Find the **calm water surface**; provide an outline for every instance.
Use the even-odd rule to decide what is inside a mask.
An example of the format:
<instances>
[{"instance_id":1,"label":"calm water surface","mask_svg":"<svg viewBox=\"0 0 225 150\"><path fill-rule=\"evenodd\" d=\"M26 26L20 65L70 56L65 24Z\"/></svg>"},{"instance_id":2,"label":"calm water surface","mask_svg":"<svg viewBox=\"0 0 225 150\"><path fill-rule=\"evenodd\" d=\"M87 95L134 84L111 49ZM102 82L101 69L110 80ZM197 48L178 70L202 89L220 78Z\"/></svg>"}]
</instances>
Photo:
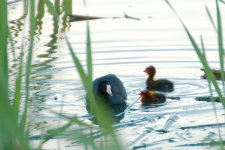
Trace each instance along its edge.
<instances>
[{"instance_id":1,"label":"calm water surface","mask_svg":"<svg viewBox=\"0 0 225 150\"><path fill-rule=\"evenodd\" d=\"M121 122L125 122L146 117L152 117L152 119L147 119L134 126L124 127L118 129L118 134L123 140L123 145L129 149L136 147L141 149L144 144L147 148L158 149L181 149L203 148L210 149L210 147L203 144L214 140L218 141L218 129L215 127L192 127L208 124L216 123L212 102L200 102L195 100L195 97L204 96L209 96L208 84L206 80L201 79L202 72L200 71L201 65L181 25L178 20L164 1L153 1L141 0L137 2L131 1L88 1L88 13L93 16L100 16L108 18L90 21L94 70L94 78L111 73L116 74L123 82L126 88L128 95L128 103L130 103L138 98L139 91L145 88L145 81L147 77L143 71L145 67L151 64L157 67L157 78L167 78L173 81L175 85L175 91L167 94L167 96L181 97L180 101L170 99L162 106L148 109L142 108L139 101L132 107L132 111L127 113ZM36 31L32 73L31 77L32 101L29 111L30 120L32 127L32 135L45 134L47 129L57 127L64 123L52 111L61 112L72 116L74 115L81 116L82 120L88 113L85 106L85 92L72 60L64 39L63 33L66 32L75 51L84 66L86 66L86 52L85 48L86 32L86 21L72 22L64 21L58 26L46 9L44 15L40 13L37 19L39 22ZM211 67L215 68L219 68L219 63L217 47L217 39L216 34L211 25L205 10L205 5L207 5L215 18L215 6L214 1L197 0L173 0L172 3L197 40L200 41L200 35L202 35L206 46L207 54ZM14 38L15 38L16 58L18 60L21 44L23 21L19 19L22 15L22 3L20 2L9 5L11 30ZM80 144L67 139L58 138L50 140L43 146L47 149L80 149ZM85 10L81 0L73 3L73 14L85 14ZM176 118L174 124L167 130L171 131L163 134L159 130L163 128L169 117ZM224 111L221 103L216 103L216 105L219 122L224 122ZM11 65L10 75L15 76L17 72L17 62ZM124 13L141 20L124 18ZM223 139L225 135L224 125L221 128ZM28 36L24 36L25 44L29 41ZM225 5L221 5L221 9L225 11ZM38 143L38 140L33 140L34 145ZM114 20L110 17L121 17ZM12 85L15 79L10 79ZM188 127L185 129L180 129L183 127Z\"/></svg>"}]
</instances>

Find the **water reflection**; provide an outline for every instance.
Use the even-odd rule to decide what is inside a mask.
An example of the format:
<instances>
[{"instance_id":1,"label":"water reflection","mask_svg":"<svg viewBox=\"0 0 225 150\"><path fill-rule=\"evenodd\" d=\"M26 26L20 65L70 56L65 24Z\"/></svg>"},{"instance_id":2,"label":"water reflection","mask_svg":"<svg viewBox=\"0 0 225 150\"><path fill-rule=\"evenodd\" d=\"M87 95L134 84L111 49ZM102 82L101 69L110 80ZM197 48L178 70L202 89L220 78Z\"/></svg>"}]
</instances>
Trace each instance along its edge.
<instances>
[{"instance_id":1,"label":"water reflection","mask_svg":"<svg viewBox=\"0 0 225 150\"><path fill-rule=\"evenodd\" d=\"M35 93L34 95L35 99L42 99L47 100L48 95L50 95L52 87L52 83L49 82L57 71L53 64L59 59L56 57L51 56L58 51L58 42L60 37L67 27L69 31L68 25L66 25L70 23L67 20L65 15L63 15L63 21L64 23L61 29L58 20L54 17L52 15L52 32L49 36L50 40L44 41L47 42L44 46L45 47L36 48L36 51L40 51L37 56L37 60L35 64L32 66L33 70L33 73L32 78L34 82ZM45 0L42 0L38 1L37 9L36 22L36 33L37 43L42 41L42 39L41 38L45 36L44 34L46 31L43 26L43 20L46 15L45 11L46 5ZM66 2L59 3L62 1L58 0L54 0L54 6L56 11L58 15L67 14L72 7L72 5L68 5L67 7L64 6ZM50 70L52 70L52 74L46 73ZM43 49L47 49L44 52ZM43 91L47 91L48 92L43 92Z\"/></svg>"},{"instance_id":2,"label":"water reflection","mask_svg":"<svg viewBox=\"0 0 225 150\"><path fill-rule=\"evenodd\" d=\"M62 19L63 21L62 26L63 24L62 32L63 32L67 31L64 29L69 29L71 25L69 21L68 20L68 16L72 14L72 0L63 0L62 7L63 12L64 10L64 14Z\"/></svg>"},{"instance_id":3,"label":"water reflection","mask_svg":"<svg viewBox=\"0 0 225 150\"><path fill-rule=\"evenodd\" d=\"M37 13L35 21L36 19L36 29L35 27L36 31L36 37L39 41L40 40L39 37L40 34L41 36L42 32L42 27L43 21L42 21L45 14L45 0L40 0L38 1L37 10L38 10Z\"/></svg>"},{"instance_id":4,"label":"water reflection","mask_svg":"<svg viewBox=\"0 0 225 150\"><path fill-rule=\"evenodd\" d=\"M106 115L103 117L111 118L113 119L113 123L118 123L123 119L125 114L123 113L124 111L127 107L127 103L124 103L112 105L104 104L96 103L98 107L98 109L101 109L101 107L104 107L103 113L105 111L107 112L103 115ZM95 116L96 114L92 111L91 111L90 107L87 102L86 104L86 108L89 114ZM94 116L91 120L96 124L98 124L98 122L97 122L95 117Z\"/></svg>"},{"instance_id":5,"label":"water reflection","mask_svg":"<svg viewBox=\"0 0 225 150\"><path fill-rule=\"evenodd\" d=\"M11 35L15 38L17 38L21 32L22 30L22 28L24 24L23 25L23 20L25 16L23 16L18 19L10 21L10 27L11 33L14 35ZM14 44L18 42L16 40L14 41L15 43Z\"/></svg>"},{"instance_id":6,"label":"water reflection","mask_svg":"<svg viewBox=\"0 0 225 150\"><path fill-rule=\"evenodd\" d=\"M57 100L52 101L54 96L52 95L57 95L60 91L56 92L56 86L52 81L56 73L58 73L58 69L55 68L55 64L58 60L58 57L53 55L59 52L58 45L59 41L63 39L63 31L69 31L70 23L67 18L66 14L69 14L72 9L72 4L65 6L65 2L61 0L55 0L54 6L59 16L62 20L63 24L59 24L56 18L55 19L49 11L45 11L49 9L47 8L45 0L38 0L36 7L35 26L35 42L33 51L33 59L31 77L31 89L32 101L29 112L31 117L34 116L42 116L42 113L46 113L50 107L46 103L47 99L52 105L54 103L58 107L62 107L61 102L55 101ZM25 39L25 47L24 51L26 56L27 51L27 47L29 40L29 36L27 31L29 31L29 25L26 26L24 31L24 23L29 23L29 16L27 15L28 7L27 7L23 15L14 20L10 20L10 30L13 38L13 42L16 49L15 49L18 55L16 62L12 62L12 67L10 67L10 75L13 76L17 74L17 70L18 64L20 58L21 46L22 39ZM34 120L32 118L32 125L38 124L43 121L42 119ZM11 81L11 85L14 85L14 81ZM24 10L20 8L19 12ZM61 95L57 96L61 98ZM50 115L49 111L47 115ZM24 66L26 63L24 61ZM14 80L14 77L11 79ZM22 34L25 33L25 35Z\"/></svg>"}]
</instances>

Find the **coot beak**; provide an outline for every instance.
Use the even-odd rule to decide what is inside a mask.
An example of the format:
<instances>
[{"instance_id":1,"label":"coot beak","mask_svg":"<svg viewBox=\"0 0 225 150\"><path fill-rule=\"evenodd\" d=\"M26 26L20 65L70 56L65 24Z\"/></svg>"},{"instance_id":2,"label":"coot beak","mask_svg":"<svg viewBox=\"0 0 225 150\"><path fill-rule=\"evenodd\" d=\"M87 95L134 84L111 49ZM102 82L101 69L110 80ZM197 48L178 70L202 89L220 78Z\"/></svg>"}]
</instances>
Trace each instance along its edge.
<instances>
[{"instance_id":1,"label":"coot beak","mask_svg":"<svg viewBox=\"0 0 225 150\"><path fill-rule=\"evenodd\" d=\"M150 74L150 70L144 69L146 70L142 71L148 74Z\"/></svg>"},{"instance_id":2,"label":"coot beak","mask_svg":"<svg viewBox=\"0 0 225 150\"><path fill-rule=\"evenodd\" d=\"M112 85L108 84L106 86L106 92L111 96L113 96L111 88L111 86Z\"/></svg>"},{"instance_id":3,"label":"coot beak","mask_svg":"<svg viewBox=\"0 0 225 150\"><path fill-rule=\"evenodd\" d=\"M139 98L143 98L143 94L141 92L137 94L139 95Z\"/></svg>"}]
</instances>

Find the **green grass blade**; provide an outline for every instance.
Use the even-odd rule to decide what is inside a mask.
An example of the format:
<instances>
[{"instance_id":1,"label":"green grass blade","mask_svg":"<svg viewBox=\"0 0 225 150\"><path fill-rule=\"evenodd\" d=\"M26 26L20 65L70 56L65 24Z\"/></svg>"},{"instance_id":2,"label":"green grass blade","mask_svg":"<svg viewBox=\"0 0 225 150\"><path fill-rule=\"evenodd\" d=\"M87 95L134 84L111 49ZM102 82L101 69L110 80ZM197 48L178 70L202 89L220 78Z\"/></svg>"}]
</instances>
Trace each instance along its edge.
<instances>
[{"instance_id":1,"label":"green grass blade","mask_svg":"<svg viewBox=\"0 0 225 150\"><path fill-rule=\"evenodd\" d=\"M0 94L1 92L0 101L0 121L1 119L0 128L0 149L5 149L8 147L7 146L11 148L9 144L11 144L12 138L10 127L9 127L12 121L10 120L12 116L11 109L9 101L8 92L8 62L7 57L8 59L7 50L8 25L7 10L7 5L6 0L1 0L0 3L0 50Z\"/></svg>"},{"instance_id":2,"label":"green grass blade","mask_svg":"<svg viewBox=\"0 0 225 150\"><path fill-rule=\"evenodd\" d=\"M62 13L61 12L60 0L55 0L54 3L55 8L56 12L58 15ZM71 5L71 7L72 7L72 6Z\"/></svg>"},{"instance_id":3,"label":"green grass blade","mask_svg":"<svg viewBox=\"0 0 225 150\"><path fill-rule=\"evenodd\" d=\"M205 71L207 75L207 78L211 81L214 86L214 87L216 90L221 100L221 103L222 101L224 108L225 106L225 101L223 97L222 93L216 81L216 79L209 66L202 53L201 52L200 48L198 46L193 37L185 25L183 23L186 32L188 36L190 41L191 41L192 45L194 48L200 60L204 67Z\"/></svg>"},{"instance_id":4,"label":"green grass blade","mask_svg":"<svg viewBox=\"0 0 225 150\"><path fill-rule=\"evenodd\" d=\"M203 40L202 35L200 38L201 44L203 55L206 59L206 52Z\"/></svg>"},{"instance_id":5,"label":"green grass blade","mask_svg":"<svg viewBox=\"0 0 225 150\"><path fill-rule=\"evenodd\" d=\"M19 113L19 109L21 97L21 88L22 80L23 64L23 56L24 58L23 53L23 47L21 51L21 52L19 65L17 78L16 79L16 86L14 99L13 103L13 107L12 105L14 111L17 115L18 118Z\"/></svg>"},{"instance_id":6,"label":"green grass blade","mask_svg":"<svg viewBox=\"0 0 225 150\"><path fill-rule=\"evenodd\" d=\"M63 3L64 3L65 15L71 15L72 13L72 0L64 0Z\"/></svg>"},{"instance_id":7,"label":"green grass blade","mask_svg":"<svg viewBox=\"0 0 225 150\"><path fill-rule=\"evenodd\" d=\"M211 83L208 79L207 82L208 80L208 84L210 92L210 97L211 101L215 100L213 98L213 93ZM201 36L201 45L203 53L203 55L205 58L206 60L206 51L204 45L203 39ZM214 108L215 113L216 111L215 106ZM213 104L213 106L214 106L214 105ZM217 115L216 116L217 118Z\"/></svg>"},{"instance_id":8,"label":"green grass blade","mask_svg":"<svg viewBox=\"0 0 225 150\"><path fill-rule=\"evenodd\" d=\"M207 79L208 83L208 84L210 92L210 98L213 103L213 107L215 118L217 123L219 123L219 121L217 113L217 109L216 109L213 97L213 94L211 82L208 80ZM204 57L206 58L206 54L204 44L202 37L201 38L201 44L203 52ZM221 127L217 126L219 137L220 141L222 141L222 137L220 128Z\"/></svg>"},{"instance_id":9,"label":"green grass blade","mask_svg":"<svg viewBox=\"0 0 225 150\"><path fill-rule=\"evenodd\" d=\"M225 1L223 0L218 0L222 3L225 4Z\"/></svg>"},{"instance_id":10,"label":"green grass blade","mask_svg":"<svg viewBox=\"0 0 225 150\"><path fill-rule=\"evenodd\" d=\"M68 123L62 127L58 128L53 131L51 131L51 134L50 134L46 137L45 138L42 142L41 145L45 143L49 140L50 140L56 136L63 132L71 126L71 122ZM41 147L40 145L39 147Z\"/></svg>"},{"instance_id":11,"label":"green grass blade","mask_svg":"<svg viewBox=\"0 0 225 150\"><path fill-rule=\"evenodd\" d=\"M59 21L58 18L59 18L54 6L49 0L45 0L46 5L50 13L50 15L51 13L56 20L57 18L57 21Z\"/></svg>"},{"instance_id":12,"label":"green grass blade","mask_svg":"<svg viewBox=\"0 0 225 150\"><path fill-rule=\"evenodd\" d=\"M28 10L27 6L27 5L23 7L25 7L24 14L22 17L23 19L23 24L24 26L22 31L22 39L21 37L22 44L21 48L20 59L19 63L18 72L16 80L16 87L14 96L14 100L12 106L13 109L16 114L16 119L18 119L20 103L21 103L21 93L22 79L23 67L24 51L24 39L23 37L25 37L26 21Z\"/></svg>"},{"instance_id":13,"label":"green grass blade","mask_svg":"<svg viewBox=\"0 0 225 150\"><path fill-rule=\"evenodd\" d=\"M210 83L211 81L218 94L220 98L224 108L225 106L225 99L224 99L221 91L216 81L216 79L206 60L204 56L201 51L201 50L198 46L190 32L183 22L181 18L180 18L178 14L171 4L170 4L168 0L166 0L164 1L168 4L171 9L176 15L180 21L182 25L185 30L185 31L188 36L189 40L190 40L192 45L194 49L197 54L200 61L204 67L206 75L207 75L208 80L210 80Z\"/></svg>"},{"instance_id":14,"label":"green grass blade","mask_svg":"<svg viewBox=\"0 0 225 150\"><path fill-rule=\"evenodd\" d=\"M8 63L7 46L8 31L7 9L7 5L5 0L1 0L0 3L0 34L1 38L0 43L0 76L1 94L1 98L4 98L3 102L4 101L8 101Z\"/></svg>"},{"instance_id":15,"label":"green grass blade","mask_svg":"<svg viewBox=\"0 0 225 150\"><path fill-rule=\"evenodd\" d=\"M211 14L207 6L205 8L209 18L213 27L216 32L217 32L217 29Z\"/></svg>"},{"instance_id":16,"label":"green grass blade","mask_svg":"<svg viewBox=\"0 0 225 150\"><path fill-rule=\"evenodd\" d=\"M86 27L86 39L87 37L86 42L86 46L87 58L88 74L89 80L92 81L92 75L93 77L92 72L93 72L92 65L93 67L92 60L91 41L90 32L90 28L88 19L87 18ZM86 10L87 10L87 5L86 0L83 0L83 3ZM86 13L86 16L88 16L88 13Z\"/></svg>"},{"instance_id":17,"label":"green grass blade","mask_svg":"<svg viewBox=\"0 0 225 150\"><path fill-rule=\"evenodd\" d=\"M112 131L111 123L112 121L111 115L105 115L107 114L107 110L103 108L108 108L106 107L97 107L96 101L94 96L92 88L92 84L86 75L78 58L75 54L69 41L66 39L69 50L75 65L76 65L77 70L80 76L85 89L87 93L88 99L90 101L91 109L96 115L99 125L108 131ZM107 116L109 117L104 117ZM99 105L101 105L100 103Z\"/></svg>"},{"instance_id":18,"label":"green grass blade","mask_svg":"<svg viewBox=\"0 0 225 150\"><path fill-rule=\"evenodd\" d=\"M8 35L11 48L13 57L14 61L15 59L15 47L13 41L12 35L9 28L8 29Z\"/></svg>"},{"instance_id":19,"label":"green grass blade","mask_svg":"<svg viewBox=\"0 0 225 150\"><path fill-rule=\"evenodd\" d=\"M41 27L42 23L42 18L44 17L45 13L45 0L39 0L37 6L36 22L36 29L38 29L38 27L41 31L42 25Z\"/></svg>"},{"instance_id":20,"label":"green grass blade","mask_svg":"<svg viewBox=\"0 0 225 150\"><path fill-rule=\"evenodd\" d=\"M8 63L7 46L8 30L7 6L7 4L6 0L1 0L0 3L0 32L1 36L0 41L0 94L1 92L0 101L0 121L1 119L0 128L0 149L29 149L27 141L23 136L23 132L21 130L18 126L17 121L13 112L11 108L10 103L8 96Z\"/></svg>"},{"instance_id":21,"label":"green grass blade","mask_svg":"<svg viewBox=\"0 0 225 150\"><path fill-rule=\"evenodd\" d=\"M89 21L87 21L87 36L86 34L87 38L86 46L87 52L87 59L88 73L89 80L92 81L92 71L93 73L92 66L93 66L92 62L92 58L91 43L90 32Z\"/></svg>"},{"instance_id":22,"label":"green grass blade","mask_svg":"<svg viewBox=\"0 0 225 150\"><path fill-rule=\"evenodd\" d=\"M34 42L35 28L35 0L31 0L30 3L30 28L29 35L30 40L28 53L26 69L26 86L25 103L24 110L21 121L21 128L25 131L26 120L27 118L28 104L30 100L30 78L31 68L32 60L33 46Z\"/></svg>"},{"instance_id":23,"label":"green grass blade","mask_svg":"<svg viewBox=\"0 0 225 150\"><path fill-rule=\"evenodd\" d=\"M218 39L219 55L220 61L221 77L223 85L223 94L225 91L224 86L224 82L225 78L223 71L224 73L224 56L223 41L223 37L222 33L223 33L222 27L221 16L220 10L218 2L218 0L216 0L216 7L217 17L217 21L218 33L217 31Z\"/></svg>"},{"instance_id":24,"label":"green grass blade","mask_svg":"<svg viewBox=\"0 0 225 150\"><path fill-rule=\"evenodd\" d=\"M84 86L88 84L88 82L87 77L83 68L80 62L80 61L73 51L73 49L68 39L66 41L71 55L75 65L76 65L78 72L81 78L82 82Z\"/></svg>"},{"instance_id":25,"label":"green grass blade","mask_svg":"<svg viewBox=\"0 0 225 150\"><path fill-rule=\"evenodd\" d=\"M71 122L75 122L77 125L91 129L100 129L97 127L92 125L85 122L81 120L78 120L80 119L76 116L71 116L73 117L69 116L63 114L57 113L54 114L56 114L60 117L61 117L70 121Z\"/></svg>"},{"instance_id":26,"label":"green grass blade","mask_svg":"<svg viewBox=\"0 0 225 150\"><path fill-rule=\"evenodd\" d=\"M23 69L24 51L24 39L23 37L25 37L26 20L26 16L23 21L24 27L23 26L22 40L21 39L22 43L20 57L19 65L18 70L18 72L16 80L16 87L14 96L14 100L12 106L13 109L16 114L16 118L18 119L19 111L19 109L21 101L21 94L22 78ZM27 10L23 13L25 13L25 17L26 15Z\"/></svg>"}]
</instances>

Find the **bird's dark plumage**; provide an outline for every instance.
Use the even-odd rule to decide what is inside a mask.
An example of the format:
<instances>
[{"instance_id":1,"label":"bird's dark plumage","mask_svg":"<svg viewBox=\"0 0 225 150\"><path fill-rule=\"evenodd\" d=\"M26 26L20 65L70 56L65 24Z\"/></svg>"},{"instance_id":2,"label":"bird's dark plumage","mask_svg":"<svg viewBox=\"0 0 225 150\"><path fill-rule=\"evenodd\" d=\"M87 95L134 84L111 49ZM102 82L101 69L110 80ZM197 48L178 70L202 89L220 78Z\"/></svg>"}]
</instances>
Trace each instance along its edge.
<instances>
[{"instance_id":1,"label":"bird's dark plumage","mask_svg":"<svg viewBox=\"0 0 225 150\"><path fill-rule=\"evenodd\" d=\"M164 103L166 101L166 97L162 94L153 92L146 89L146 90L141 91L139 94L141 98L142 105L144 106L153 104L157 104Z\"/></svg>"},{"instance_id":2,"label":"bird's dark plumage","mask_svg":"<svg viewBox=\"0 0 225 150\"><path fill-rule=\"evenodd\" d=\"M109 74L98 78L94 80L93 84L93 88L94 94L100 96L100 97L104 98L105 102L111 105L113 105L123 103L125 102L127 98L127 94L124 86L120 79L115 75L113 74ZM111 95L106 91L106 87L108 84L111 88Z\"/></svg>"},{"instance_id":3,"label":"bird's dark plumage","mask_svg":"<svg viewBox=\"0 0 225 150\"><path fill-rule=\"evenodd\" d=\"M109 74L95 79L93 82L93 91L96 101L97 106L103 106L98 103L100 101L107 105L112 110L113 114L116 114L122 112L126 107L126 103L127 95L126 90L123 84L119 78L115 75L113 74ZM89 112L90 110L90 106L89 101L87 95L86 98L86 107Z\"/></svg>"},{"instance_id":4,"label":"bird's dark plumage","mask_svg":"<svg viewBox=\"0 0 225 150\"><path fill-rule=\"evenodd\" d=\"M154 66L150 66L148 67L143 71L146 72L148 75L148 77L146 81L146 88L150 90L160 91L165 92L170 92L174 90L174 84L170 81L166 79L162 79L154 80L154 77L156 73L156 70Z\"/></svg>"}]
</instances>

